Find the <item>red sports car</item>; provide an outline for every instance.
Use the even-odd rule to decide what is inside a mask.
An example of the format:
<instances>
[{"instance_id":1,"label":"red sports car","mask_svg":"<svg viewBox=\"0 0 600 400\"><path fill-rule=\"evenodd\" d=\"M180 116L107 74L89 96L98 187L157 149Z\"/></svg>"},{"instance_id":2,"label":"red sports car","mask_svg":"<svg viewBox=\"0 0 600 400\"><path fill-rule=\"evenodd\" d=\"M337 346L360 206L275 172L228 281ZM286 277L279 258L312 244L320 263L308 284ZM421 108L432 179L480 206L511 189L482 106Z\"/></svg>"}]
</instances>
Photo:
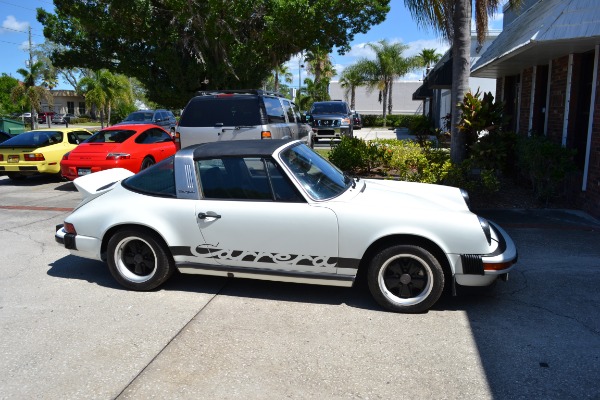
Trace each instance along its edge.
<instances>
[{"instance_id":1,"label":"red sports car","mask_svg":"<svg viewBox=\"0 0 600 400\"><path fill-rule=\"evenodd\" d=\"M86 140L64 156L61 162L61 175L68 180L73 180L78 177L99 171L114 168L124 168L136 173L176 153L176 146L171 136L164 130L156 125L148 124L137 124L135 125L117 125L103 129Z\"/></svg>"}]
</instances>

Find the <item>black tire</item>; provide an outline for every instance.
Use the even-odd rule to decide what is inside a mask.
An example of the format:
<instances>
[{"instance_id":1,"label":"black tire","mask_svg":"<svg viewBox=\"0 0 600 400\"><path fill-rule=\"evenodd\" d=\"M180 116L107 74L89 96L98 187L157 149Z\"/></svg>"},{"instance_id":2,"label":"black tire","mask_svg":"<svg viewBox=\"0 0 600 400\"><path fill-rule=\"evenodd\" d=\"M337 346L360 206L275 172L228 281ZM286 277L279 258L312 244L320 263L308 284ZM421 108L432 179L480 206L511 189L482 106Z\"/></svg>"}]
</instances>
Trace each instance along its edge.
<instances>
[{"instance_id":1,"label":"black tire","mask_svg":"<svg viewBox=\"0 0 600 400\"><path fill-rule=\"evenodd\" d=\"M155 161L150 157L145 157L142 162L141 166L140 171L145 169L155 164Z\"/></svg>"},{"instance_id":2,"label":"black tire","mask_svg":"<svg viewBox=\"0 0 600 400\"><path fill-rule=\"evenodd\" d=\"M116 232L109 240L107 250L109 270L118 283L129 289L140 291L152 290L166 281L172 274L175 268L173 259L162 239L154 233L142 229L130 228Z\"/></svg>"},{"instance_id":3,"label":"black tire","mask_svg":"<svg viewBox=\"0 0 600 400\"><path fill-rule=\"evenodd\" d=\"M410 245L398 245L382 249L371 261L367 274L369 290L376 301L385 308L391 311L405 313L423 313L433 306L442 294L444 286L444 272L438 260L428 251L421 247Z\"/></svg>"}]
</instances>

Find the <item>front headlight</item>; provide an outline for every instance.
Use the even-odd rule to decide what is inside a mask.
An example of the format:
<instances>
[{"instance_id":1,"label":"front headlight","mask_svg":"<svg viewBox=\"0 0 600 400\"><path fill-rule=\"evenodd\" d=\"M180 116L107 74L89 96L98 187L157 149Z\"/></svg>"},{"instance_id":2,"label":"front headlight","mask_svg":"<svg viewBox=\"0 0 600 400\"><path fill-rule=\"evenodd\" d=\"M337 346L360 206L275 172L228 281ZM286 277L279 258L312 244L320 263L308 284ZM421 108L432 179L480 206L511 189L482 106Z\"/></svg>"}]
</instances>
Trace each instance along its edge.
<instances>
[{"instance_id":1,"label":"front headlight","mask_svg":"<svg viewBox=\"0 0 600 400\"><path fill-rule=\"evenodd\" d=\"M491 229L488 221L484 218L478 216L479 222L482 229L489 245L491 245Z\"/></svg>"},{"instance_id":2,"label":"front headlight","mask_svg":"<svg viewBox=\"0 0 600 400\"><path fill-rule=\"evenodd\" d=\"M350 119L348 118L343 118L341 121L341 125L350 125Z\"/></svg>"},{"instance_id":3,"label":"front headlight","mask_svg":"<svg viewBox=\"0 0 600 400\"><path fill-rule=\"evenodd\" d=\"M470 210L470 199L467 191L463 189L460 189L460 192L469 210Z\"/></svg>"}]
</instances>

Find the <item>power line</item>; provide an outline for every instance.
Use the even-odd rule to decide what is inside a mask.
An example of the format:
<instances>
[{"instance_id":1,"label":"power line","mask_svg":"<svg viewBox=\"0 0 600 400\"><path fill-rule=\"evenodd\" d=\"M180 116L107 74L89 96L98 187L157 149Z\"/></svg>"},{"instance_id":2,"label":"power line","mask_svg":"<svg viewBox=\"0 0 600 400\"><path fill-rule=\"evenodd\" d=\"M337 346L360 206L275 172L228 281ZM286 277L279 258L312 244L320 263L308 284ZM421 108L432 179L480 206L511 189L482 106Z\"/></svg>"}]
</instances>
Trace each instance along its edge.
<instances>
[{"instance_id":1,"label":"power line","mask_svg":"<svg viewBox=\"0 0 600 400\"><path fill-rule=\"evenodd\" d=\"M8 30L16 32L23 33L27 34L28 32L29 31L24 31L11 28L6 27L2 27L1 29L0 27L0 31L3 30ZM43 35L37 34L33 34L32 32L32 36L38 36L43 37Z\"/></svg>"},{"instance_id":2,"label":"power line","mask_svg":"<svg viewBox=\"0 0 600 400\"><path fill-rule=\"evenodd\" d=\"M36 10L31 8L20 5L15 4L1 0L0 1L0 3L8 4L9 5L20 8L33 11L37 11Z\"/></svg>"}]
</instances>

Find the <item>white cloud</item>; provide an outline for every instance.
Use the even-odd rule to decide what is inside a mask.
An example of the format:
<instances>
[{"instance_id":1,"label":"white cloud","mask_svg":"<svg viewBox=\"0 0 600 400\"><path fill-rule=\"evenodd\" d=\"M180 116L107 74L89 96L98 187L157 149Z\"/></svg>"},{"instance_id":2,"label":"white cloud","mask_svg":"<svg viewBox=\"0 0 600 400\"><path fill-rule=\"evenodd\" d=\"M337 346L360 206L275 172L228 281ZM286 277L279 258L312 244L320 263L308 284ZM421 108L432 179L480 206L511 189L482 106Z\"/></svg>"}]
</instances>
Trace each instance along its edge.
<instances>
[{"instance_id":1,"label":"white cloud","mask_svg":"<svg viewBox=\"0 0 600 400\"><path fill-rule=\"evenodd\" d=\"M21 22L17 21L15 17L9 14L2 23L2 29L0 29L0 33L5 33L9 31L17 31L26 32L29 27L29 22Z\"/></svg>"}]
</instances>

